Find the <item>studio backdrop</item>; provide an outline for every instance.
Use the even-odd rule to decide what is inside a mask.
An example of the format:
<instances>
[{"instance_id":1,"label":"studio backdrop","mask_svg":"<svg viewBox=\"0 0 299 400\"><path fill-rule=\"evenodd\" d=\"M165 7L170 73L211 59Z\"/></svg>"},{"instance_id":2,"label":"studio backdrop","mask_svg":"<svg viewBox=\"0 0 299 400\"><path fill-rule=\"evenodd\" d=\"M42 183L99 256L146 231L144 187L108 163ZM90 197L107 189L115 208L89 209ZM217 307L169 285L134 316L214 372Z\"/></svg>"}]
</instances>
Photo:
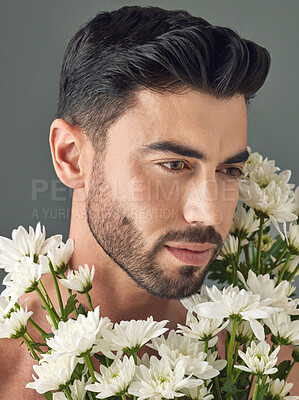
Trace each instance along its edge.
<instances>
[{"instance_id":1,"label":"studio backdrop","mask_svg":"<svg viewBox=\"0 0 299 400\"><path fill-rule=\"evenodd\" d=\"M227 26L238 32L241 36L256 42L269 50L272 59L270 72L265 84L251 104L248 116L248 146L275 161L278 168L292 170L291 184L299 185L298 141L298 34L299 0L150 0L146 1L106 0L50 0L46 1L34 0L1 0L0 46L1 68L0 78L1 94L1 140L0 169L1 183L0 236L10 236L12 230L20 225L34 227L39 220L46 226L47 235L62 233L65 240L68 235L72 192L58 181L53 169L48 142L49 127L55 116L58 94L58 83L63 54L70 39L80 26L101 10L111 10L127 5L157 6L168 9L184 9L197 16L201 16L213 24ZM0 270L1 282L4 272Z\"/></svg>"}]
</instances>

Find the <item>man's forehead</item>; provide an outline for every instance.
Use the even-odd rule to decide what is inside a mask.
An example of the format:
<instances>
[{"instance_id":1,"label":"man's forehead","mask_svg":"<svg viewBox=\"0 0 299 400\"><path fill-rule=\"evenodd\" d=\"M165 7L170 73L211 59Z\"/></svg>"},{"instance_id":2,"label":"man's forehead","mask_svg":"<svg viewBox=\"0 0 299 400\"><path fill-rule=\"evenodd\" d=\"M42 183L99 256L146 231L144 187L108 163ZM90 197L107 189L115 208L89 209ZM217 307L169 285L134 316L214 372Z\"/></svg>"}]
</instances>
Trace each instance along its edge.
<instances>
[{"instance_id":1,"label":"man's forehead","mask_svg":"<svg viewBox=\"0 0 299 400\"><path fill-rule=\"evenodd\" d=\"M161 146L161 142L167 142L173 145L187 145L196 152L205 152L210 155L212 150L213 156L219 155L227 157L246 150L247 138L247 115L245 101L242 97L225 100L220 100L208 95L191 90L183 94L161 93L156 93L144 90L136 94L136 102L111 128L110 144L119 148L126 152L139 152L141 157L143 148L151 146L151 150L158 150L160 142L160 150L166 149L165 144ZM167 152L170 149L168 145Z\"/></svg>"}]
</instances>

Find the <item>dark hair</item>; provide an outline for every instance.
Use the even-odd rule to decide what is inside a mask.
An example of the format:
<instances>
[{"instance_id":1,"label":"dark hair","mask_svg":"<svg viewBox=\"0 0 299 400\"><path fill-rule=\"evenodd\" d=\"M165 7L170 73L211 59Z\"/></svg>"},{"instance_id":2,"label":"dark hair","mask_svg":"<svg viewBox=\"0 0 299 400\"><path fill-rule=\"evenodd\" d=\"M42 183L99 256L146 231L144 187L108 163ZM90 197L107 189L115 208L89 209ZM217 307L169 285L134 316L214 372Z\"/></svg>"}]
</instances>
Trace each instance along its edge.
<instances>
[{"instance_id":1,"label":"dark hair","mask_svg":"<svg viewBox=\"0 0 299 400\"><path fill-rule=\"evenodd\" d=\"M240 94L245 96L246 105L264 83L270 66L270 56L267 50L251 41L240 38L238 34L231 29L212 25L202 18L191 16L188 12L180 10L170 11L155 7L125 6L115 11L98 13L96 17L82 27L70 41L65 54L61 72L59 101L57 117L64 119L73 125L79 125L91 139L95 147L101 143L104 147L107 128L130 107L135 104L135 93L145 88L157 92L169 91L175 93L191 88L224 99Z\"/></svg>"}]
</instances>

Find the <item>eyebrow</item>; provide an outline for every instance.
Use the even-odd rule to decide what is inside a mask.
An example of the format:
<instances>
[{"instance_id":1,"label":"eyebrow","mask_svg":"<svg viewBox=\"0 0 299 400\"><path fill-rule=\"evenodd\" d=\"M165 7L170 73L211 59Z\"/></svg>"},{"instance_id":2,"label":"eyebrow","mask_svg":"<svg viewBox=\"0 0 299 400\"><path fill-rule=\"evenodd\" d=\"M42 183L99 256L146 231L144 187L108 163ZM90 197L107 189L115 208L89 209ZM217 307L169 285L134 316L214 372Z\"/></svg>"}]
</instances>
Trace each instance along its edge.
<instances>
[{"instance_id":1,"label":"eyebrow","mask_svg":"<svg viewBox=\"0 0 299 400\"><path fill-rule=\"evenodd\" d=\"M142 154L146 154L156 152L170 153L174 153L180 155L198 159L202 161L206 162L208 158L205 153L191 148L185 145L180 144L172 141L158 141L142 146L140 150L141 150ZM221 164L238 163L245 163L251 154L246 149L241 151L234 155L230 156L221 162Z\"/></svg>"}]
</instances>

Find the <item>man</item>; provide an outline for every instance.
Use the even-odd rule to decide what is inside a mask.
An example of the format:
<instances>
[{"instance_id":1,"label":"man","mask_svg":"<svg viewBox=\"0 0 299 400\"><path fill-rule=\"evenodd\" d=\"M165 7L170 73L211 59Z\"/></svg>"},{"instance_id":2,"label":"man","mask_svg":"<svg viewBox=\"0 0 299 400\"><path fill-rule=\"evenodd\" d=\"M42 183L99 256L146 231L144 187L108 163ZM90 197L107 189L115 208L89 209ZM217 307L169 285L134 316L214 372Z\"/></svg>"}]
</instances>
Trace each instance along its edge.
<instances>
[{"instance_id":1,"label":"man","mask_svg":"<svg viewBox=\"0 0 299 400\"><path fill-rule=\"evenodd\" d=\"M247 157L247 117L246 106L264 82L268 72L270 60L267 50L250 41L242 39L230 29L213 26L203 19L191 16L186 11L168 11L153 7L143 8L135 6L101 13L81 28L71 41L66 52L61 73L59 103L57 117L50 128L50 143L54 167L59 179L73 190L72 214L69 236L74 240L75 248L69 267L76 269L80 265L94 265L96 270L91 296L93 303L101 305L101 314L108 316L115 322L125 319L144 319L151 314L155 320L169 319L169 329L185 322L186 312L179 299L198 292L205 276L229 231L238 199L238 180ZM2 382L4 400L15 398L33 399L42 397L24 387L31 379L31 367L33 363L25 349L21 350L9 342L3 352L8 361L6 379ZM32 297L29 308L35 310L35 319L46 327L46 322L38 300Z\"/></svg>"}]
</instances>

